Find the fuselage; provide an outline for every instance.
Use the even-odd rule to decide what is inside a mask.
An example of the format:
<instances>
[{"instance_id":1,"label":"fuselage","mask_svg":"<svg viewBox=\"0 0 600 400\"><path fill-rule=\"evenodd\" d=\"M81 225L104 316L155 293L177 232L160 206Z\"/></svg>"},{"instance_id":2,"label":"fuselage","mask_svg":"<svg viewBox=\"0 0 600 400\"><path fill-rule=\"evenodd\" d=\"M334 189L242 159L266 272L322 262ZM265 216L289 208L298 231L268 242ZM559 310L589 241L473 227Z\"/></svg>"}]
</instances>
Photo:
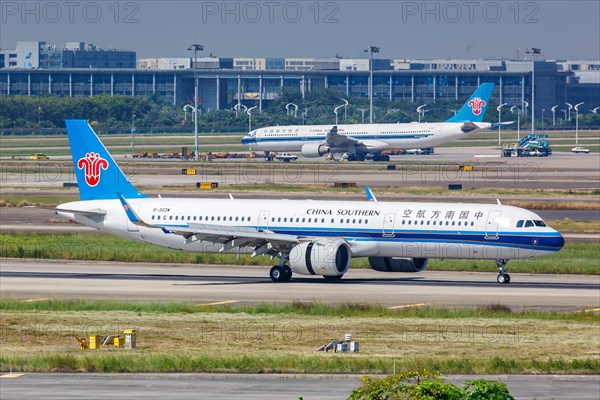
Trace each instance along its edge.
<instances>
[{"instance_id":1,"label":"fuselage","mask_svg":"<svg viewBox=\"0 0 600 400\"><path fill-rule=\"evenodd\" d=\"M471 129L466 132L462 131L465 123L449 122L441 122L437 123L413 123L337 125L337 134L349 136L363 143L364 151L379 151L394 148L421 148L432 147L457 140L479 130L489 128L492 124L480 122L471 125ZM325 143L327 133L331 130L332 125L297 125L295 126L273 126L253 130L242 139L242 143L248 146L253 151L281 151L298 152L302 150L302 146L309 143Z\"/></svg>"},{"instance_id":2,"label":"fuselage","mask_svg":"<svg viewBox=\"0 0 600 400\"><path fill-rule=\"evenodd\" d=\"M348 243L353 257L406 257L484 259L506 259L529 258L550 254L561 249L564 241L560 233L545 225L539 216L525 209L495 204L473 204L351 201L179 199L173 198L130 199L130 205L145 223L153 227L138 226L130 222L119 200L99 200L81 201L63 204L57 207L72 210L101 210L107 213L102 216L88 216L59 211L60 214L89 226L138 241L193 252L220 252L221 245L200 241L187 243L182 236L172 233L179 227L188 227L188 223L216 226L249 227L262 231L308 238L342 238Z\"/></svg>"}]
</instances>

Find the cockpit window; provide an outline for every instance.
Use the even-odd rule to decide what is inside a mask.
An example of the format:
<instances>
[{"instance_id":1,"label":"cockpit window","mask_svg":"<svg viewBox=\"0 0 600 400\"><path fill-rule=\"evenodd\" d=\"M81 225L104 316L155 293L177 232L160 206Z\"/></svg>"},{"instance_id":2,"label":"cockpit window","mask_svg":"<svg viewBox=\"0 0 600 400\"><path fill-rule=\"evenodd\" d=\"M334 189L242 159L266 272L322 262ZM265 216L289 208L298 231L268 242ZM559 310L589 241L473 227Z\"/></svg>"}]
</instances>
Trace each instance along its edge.
<instances>
[{"instance_id":1,"label":"cockpit window","mask_svg":"<svg viewBox=\"0 0 600 400\"><path fill-rule=\"evenodd\" d=\"M540 220L536 220L534 221L535 225L535 226L540 227L545 227L547 226L544 221Z\"/></svg>"},{"instance_id":2,"label":"cockpit window","mask_svg":"<svg viewBox=\"0 0 600 400\"><path fill-rule=\"evenodd\" d=\"M531 227L535 225L534 224L533 221L529 220L527 220L525 224L526 229L527 227Z\"/></svg>"},{"instance_id":3,"label":"cockpit window","mask_svg":"<svg viewBox=\"0 0 600 400\"><path fill-rule=\"evenodd\" d=\"M525 220L519 220L517 223L516 227L519 228L523 227L524 221Z\"/></svg>"}]
</instances>

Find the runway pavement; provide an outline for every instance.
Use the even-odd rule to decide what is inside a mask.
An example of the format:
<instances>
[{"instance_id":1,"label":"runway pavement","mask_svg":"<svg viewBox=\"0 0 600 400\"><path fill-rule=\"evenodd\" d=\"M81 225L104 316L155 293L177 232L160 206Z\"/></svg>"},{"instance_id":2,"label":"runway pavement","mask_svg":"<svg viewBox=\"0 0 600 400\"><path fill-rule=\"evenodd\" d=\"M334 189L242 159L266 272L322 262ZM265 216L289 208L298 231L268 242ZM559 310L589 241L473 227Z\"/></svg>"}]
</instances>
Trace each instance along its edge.
<instances>
[{"instance_id":1,"label":"runway pavement","mask_svg":"<svg viewBox=\"0 0 600 400\"><path fill-rule=\"evenodd\" d=\"M0 390L3 400L35 398L51 400L56 399L113 399L117 398L138 399L209 399L213 400L246 399L298 399L301 395L304 400L325 400L346 398L354 388L360 385L360 376L318 375L235 375L213 374L15 374L10 377L0 376ZM597 399L600 388L600 376L548 376L504 375L482 376L451 375L446 377L448 381L459 385L466 379L482 378L504 382L513 396L519 399Z\"/></svg>"},{"instance_id":2,"label":"runway pavement","mask_svg":"<svg viewBox=\"0 0 600 400\"><path fill-rule=\"evenodd\" d=\"M340 282L331 283L319 277L295 275L292 281L287 283L274 283L269 280L267 267L164 265L137 263L84 262L53 262L45 260L23 260L3 259L0 271L0 291L2 295L27 299L48 298L145 300L162 301L186 301L205 303L228 301L232 304L281 303L296 301L315 301L337 304L351 302L371 303L393 306L431 305L436 306L465 307L495 303L505 304L515 310L528 309L573 310L599 308L600 276L539 275L512 274L511 285L496 284L496 273L456 272L441 272L435 271L412 274L390 274L361 269L349 271Z\"/></svg>"}]
</instances>

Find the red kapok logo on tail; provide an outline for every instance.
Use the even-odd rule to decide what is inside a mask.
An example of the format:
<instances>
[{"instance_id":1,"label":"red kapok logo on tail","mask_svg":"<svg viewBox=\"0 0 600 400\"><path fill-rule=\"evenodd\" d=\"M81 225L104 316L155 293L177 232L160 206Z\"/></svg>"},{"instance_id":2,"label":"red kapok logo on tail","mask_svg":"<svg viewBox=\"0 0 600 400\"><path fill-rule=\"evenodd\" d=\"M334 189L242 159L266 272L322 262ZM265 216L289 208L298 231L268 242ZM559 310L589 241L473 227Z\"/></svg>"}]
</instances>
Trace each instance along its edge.
<instances>
[{"instance_id":1,"label":"red kapok logo on tail","mask_svg":"<svg viewBox=\"0 0 600 400\"><path fill-rule=\"evenodd\" d=\"M482 111L482 107L483 107L487 105L486 101L478 97L474 98L468 102L468 106L472 109L472 113L475 115L480 115Z\"/></svg>"},{"instance_id":2,"label":"red kapok logo on tail","mask_svg":"<svg viewBox=\"0 0 600 400\"><path fill-rule=\"evenodd\" d=\"M78 160L77 167L84 170L85 180L88 185L92 187L96 186L100 180L100 174L102 169L106 170L108 167L108 162L104 159L100 157L99 153L90 152L92 153L86 153L86 156Z\"/></svg>"}]
</instances>

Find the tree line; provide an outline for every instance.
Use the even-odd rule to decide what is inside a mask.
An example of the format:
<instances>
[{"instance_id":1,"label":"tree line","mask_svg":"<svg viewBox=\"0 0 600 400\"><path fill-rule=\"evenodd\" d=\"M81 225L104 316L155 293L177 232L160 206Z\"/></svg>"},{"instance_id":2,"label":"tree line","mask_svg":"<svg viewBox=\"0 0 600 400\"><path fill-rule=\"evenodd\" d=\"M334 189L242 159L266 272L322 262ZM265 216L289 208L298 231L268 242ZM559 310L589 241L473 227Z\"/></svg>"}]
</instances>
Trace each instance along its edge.
<instances>
[{"instance_id":1,"label":"tree line","mask_svg":"<svg viewBox=\"0 0 600 400\"><path fill-rule=\"evenodd\" d=\"M187 114L183 110L184 103L176 105L166 104L157 97L101 96L78 98L44 96L40 97L0 96L0 129L22 129L27 130L64 129L64 119L87 119L93 126L128 129L132 126L138 128L181 128L188 131L193 125L193 115L189 108ZM257 108L252 111L252 128L272 125L315 124L333 125L335 121L334 107L343 105L341 93L325 89L324 91L310 93L303 99L298 92L284 92L275 100L268 102L259 113ZM418 120L417 106L422 104L376 98L374 102L374 121L381 123L404 123ZM248 129L248 114L243 110L203 110L200 106L199 125L202 129L212 128L219 129L233 128L244 131ZM348 98L348 106L338 108L338 123L354 124L369 121L369 102L367 98ZM427 112L420 120L435 122L446 120L453 115L452 111L461 107L466 99L458 100L439 100L426 106ZM580 129L600 127L600 114L582 113L579 118ZM497 105L492 99L485 117L486 122L496 122L498 118ZM502 109L502 121L516 120L516 115L510 112L508 106ZM561 121L561 128L575 127L575 116L572 112L572 120ZM544 119L545 128L549 128L553 122L548 109ZM530 118L522 115L521 126L530 126ZM542 121L538 117L535 124L541 127ZM292 106L286 109L288 103L297 105L297 110ZM256 102L245 104L251 107Z\"/></svg>"}]
</instances>

